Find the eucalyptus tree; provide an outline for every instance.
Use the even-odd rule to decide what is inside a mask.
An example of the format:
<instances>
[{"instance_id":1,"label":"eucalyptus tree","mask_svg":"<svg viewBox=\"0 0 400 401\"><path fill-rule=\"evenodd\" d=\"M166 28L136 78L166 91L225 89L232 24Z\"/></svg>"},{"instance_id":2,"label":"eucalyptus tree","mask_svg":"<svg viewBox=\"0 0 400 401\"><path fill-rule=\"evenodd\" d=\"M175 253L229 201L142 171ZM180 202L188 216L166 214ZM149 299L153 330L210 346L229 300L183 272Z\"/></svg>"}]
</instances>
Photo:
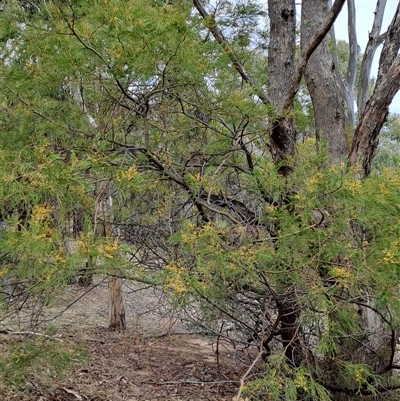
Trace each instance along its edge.
<instances>
[{"instance_id":1,"label":"eucalyptus tree","mask_svg":"<svg viewBox=\"0 0 400 401\"><path fill-rule=\"evenodd\" d=\"M258 381L243 383L242 390L264 399L338 399L386 392L399 387L391 372L397 369L396 342L400 310L397 298L399 226L397 222L399 182L397 170L382 169L371 175L371 164L390 103L400 86L399 47L399 11L395 15L385 35L379 29L385 2L378 2L372 41L383 44L378 77L369 101L360 100L358 117L350 111L355 89L356 43L352 30L348 73L341 77L328 36L345 0L336 0L330 9L326 1L304 0L299 19L294 0L270 0L266 8L250 2L207 4L200 0L168 2L94 0L75 2L29 2L29 8L10 1L2 10L2 132L2 202L8 233L0 241L20 263L2 270L4 274L32 276L43 290L62 284L84 259L92 258L94 271L160 283L182 306L195 304L186 310L197 324L238 347L260 349L251 367L258 368ZM63 229L76 206L88 215L78 236L79 255L65 255ZM100 200L95 194L102 182L113 183L109 187L114 209L102 219L92 216ZM361 65L359 93L363 93L374 47L370 42ZM95 225L101 222L112 232L106 236L96 236ZM28 212L23 225L18 216L21 205ZM305 82L312 106L302 100ZM233 323L234 335L223 329L226 321ZM350 19L354 21L354 2L348 1Z\"/></svg>"},{"instance_id":2,"label":"eucalyptus tree","mask_svg":"<svg viewBox=\"0 0 400 401\"><path fill-rule=\"evenodd\" d=\"M291 1L268 1L270 25L268 55L268 92L264 90L245 69L229 46L229 41L223 36L214 16L201 2L195 0L194 4L216 40L227 52L234 68L264 104L274 106L277 115L269 119L269 148L280 173L288 183L295 177L300 166L295 163L297 148L294 100L299 88L300 79L304 76L313 106L313 115L317 144L326 144L328 163L325 167L333 171L345 163L357 170L356 177L369 177L372 162L378 143L378 135L387 117L389 105L400 86L399 63L398 8L386 33L380 34L385 2L378 2L371 35L361 67L358 102L359 114L357 124L353 110L357 51L354 2L348 1L350 45L349 68L344 81L339 75L335 57L326 36L345 1L336 1L330 10L327 2L303 0L300 23L301 53L296 60L296 14L295 3ZM335 375L341 370L333 359L341 355L337 362L347 367L346 377L339 373L339 382L317 379L314 385L304 384L302 397L313 396L326 397L319 386L322 382L337 398L373 392L370 382L376 383L376 377L394 369L396 327L394 313L396 302L386 304L387 312L377 309L384 295L367 284L354 282L351 291L346 284L332 299L340 300L334 309L344 301L343 308L339 314L335 311L320 328L320 341L331 329L324 324L340 327L335 348L327 359L323 362L317 346L313 348L311 337L317 334L305 324L309 316L299 294L298 282L286 278L286 286L277 293L270 290L271 279L264 278L270 296L275 299L277 315L269 320L270 329L265 335L263 343L269 355L271 350L265 346L279 333L285 350L285 355L303 379L301 365L308 365L307 374L315 367L316 378L323 372L324 363L329 364L328 373ZM375 223L364 224L364 212L361 208L356 219L340 225L345 238L363 254L365 267L372 253L365 244L378 238ZM329 191L320 193L321 204L316 203L310 211L320 228L333 229L332 216L338 204L331 199L331 205L324 204ZM301 195L300 185L297 181L281 194L282 200L269 203L281 210L286 209L294 215L298 207L292 201L300 196L305 203L312 197ZM333 252L321 265L335 265L340 269L357 269L355 259L333 250L338 237L334 236L329 243ZM378 77L372 96L367 100L369 73L373 55L379 42L383 44ZM355 300L360 317L354 316L358 328L341 320L338 316L352 303L351 299ZM280 218L277 223L278 231L270 233L270 240L276 239L279 249L287 240L280 232L284 219ZM366 365L353 366L354 371L364 376L365 382L362 386L359 379L350 374L351 362ZM305 179L311 182L325 170L321 169ZM287 263L287 275L292 275L294 258ZM321 246L310 252L321 261ZM301 254L302 244L290 245L296 254ZM279 394L272 384L267 384L271 392ZM277 372L273 369L269 379L276 379ZM310 274L305 262L303 274ZM392 387L378 386L381 392ZM319 311L324 315L327 311L324 307ZM320 279L327 279L320 270ZM310 219L308 228L315 227ZM279 388L279 382L272 381Z\"/></svg>"}]
</instances>

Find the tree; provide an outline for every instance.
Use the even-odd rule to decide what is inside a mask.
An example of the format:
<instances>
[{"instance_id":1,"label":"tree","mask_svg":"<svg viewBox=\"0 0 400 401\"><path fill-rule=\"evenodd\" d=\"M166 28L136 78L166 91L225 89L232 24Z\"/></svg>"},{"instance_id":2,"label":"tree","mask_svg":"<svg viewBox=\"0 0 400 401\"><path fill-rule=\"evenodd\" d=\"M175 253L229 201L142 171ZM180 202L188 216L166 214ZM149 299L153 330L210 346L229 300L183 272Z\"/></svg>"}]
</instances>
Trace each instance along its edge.
<instances>
[{"instance_id":1,"label":"tree","mask_svg":"<svg viewBox=\"0 0 400 401\"><path fill-rule=\"evenodd\" d=\"M254 2L222 3L215 6L201 2L96 1L92 2L37 2L34 13L11 2L4 10L1 77L3 85L2 124L9 134L1 139L4 152L2 199L7 200L7 234L1 244L19 261L13 275L23 276L25 268L45 292L76 270L79 261L94 258L94 271L114 276L142 278L161 285L182 305L200 305L187 311L199 326L234 343L260 349L253 367L262 360L259 379L241 388L264 399L341 399L387 392L400 386L391 374L396 368L396 342L400 309L397 301L399 228L397 222L399 184L396 170L382 168L371 175L371 164L391 100L400 87L399 46L399 11L395 15L386 35L378 33L385 2L378 2L372 42L383 42L378 78L369 101L364 100L374 45L369 44L360 68L358 119L353 111L357 46L352 29L348 70L342 77L327 36L345 1L337 0L330 9L327 2L303 0L299 28L294 0L269 1L266 11ZM61 228L77 204L88 213L96 208L95 186L102 182L112 182L112 235L94 236L96 220L88 218L79 237L79 256L65 257ZM17 230L17 209L22 203L29 212L22 232ZM268 35L250 29L268 15ZM306 107L299 94L304 81L313 107ZM232 322L236 334L232 337L223 328L226 321ZM310 138L299 134L300 125L315 133ZM350 20L354 22L354 3L348 0ZM52 236L43 235L51 228Z\"/></svg>"}]
</instances>

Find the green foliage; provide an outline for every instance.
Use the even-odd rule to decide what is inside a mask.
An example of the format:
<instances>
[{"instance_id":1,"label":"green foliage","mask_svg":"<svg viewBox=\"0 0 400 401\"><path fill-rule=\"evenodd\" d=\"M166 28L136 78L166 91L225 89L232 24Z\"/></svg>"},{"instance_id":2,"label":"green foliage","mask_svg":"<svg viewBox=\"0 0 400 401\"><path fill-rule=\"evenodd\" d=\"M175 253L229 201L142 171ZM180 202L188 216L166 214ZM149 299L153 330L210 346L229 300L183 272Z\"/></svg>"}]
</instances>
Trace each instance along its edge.
<instances>
[{"instance_id":1,"label":"green foliage","mask_svg":"<svg viewBox=\"0 0 400 401\"><path fill-rule=\"evenodd\" d=\"M210 311L215 305L249 336L248 326L265 312L257 306L245 305L256 300L262 305L266 303L268 312L274 314L274 319L265 321L265 332L269 333L278 313L271 299L287 292L289 288L296 288L296 301L301 313L298 319L299 326L310 331L302 339L309 355L306 363L288 373L287 362L278 343L271 342L272 355L268 358L266 376L245 386L249 394L258 394L257 399L280 399L284 392L286 399L319 399L330 400L329 383L337 380L336 384L355 391L368 390L373 391L373 383L380 382L369 367L355 360L348 362L360 342L365 341L359 305L366 302L363 288L371 291L375 303L382 313L389 322L387 328L397 326L400 311L397 293L399 282L399 260L398 247L400 228L397 223L400 184L398 170L384 169L380 175L359 182L356 172L346 170L345 165L320 168L324 158L314 150L313 141L307 141L298 149L298 166L288 182L276 172L276 167L267 163L253 184L264 190L275 191L274 199L279 199L288 192L286 185L296 186L296 192L289 199L286 207L266 206L260 220L275 227L275 236L271 236L263 225L259 225L256 232L246 225L221 223L220 219L200 227L187 222L173 240L183 248L179 267L168 269L168 286L179 297L203 300L204 314L202 325L212 328L217 316ZM361 227L374 240L358 239L355 234Z\"/></svg>"},{"instance_id":2,"label":"green foliage","mask_svg":"<svg viewBox=\"0 0 400 401\"><path fill-rule=\"evenodd\" d=\"M257 348L267 339L265 361L260 378L245 385L244 392L259 399L278 400L330 400L332 387L345 385L345 391L373 390L379 381L372 367L366 365L372 335L389 337L400 321L398 290L400 273L399 174L397 163L379 165L378 173L362 181L345 164L329 166L323 143L318 151L312 135L314 115L306 91L298 96L292 116L303 139L289 163L294 173L283 178L268 152L268 127L274 117L273 107L262 104L232 70L228 56L204 30L204 25L191 11L189 2L91 0L79 2L44 2L36 13L12 6L2 15L0 45L4 57L0 69L0 217L7 225L0 239L2 279L23 279L29 293L48 300L90 261L92 270L105 275L118 269L123 275L143 278L153 283L160 283L181 306L200 305L195 323L219 336L219 320L232 322L235 328L234 345ZM254 24L264 12L251 2L223 3L215 16L223 25L232 45L261 87L267 82L265 53L256 46ZM26 368L41 360L36 343L13 346L10 361L0 365L5 375L22 379ZM380 319L382 331L368 335L363 329L363 307ZM112 211L98 211L103 183L108 183L113 202ZM389 122L387 140L398 141L396 120ZM388 361L388 349L377 349L374 355ZM71 233L71 220L79 214L80 226ZM283 338L293 326L297 330L290 341ZM75 241L75 253L66 250L68 241ZM60 350L60 366L69 356ZM106 226L107 235L99 235L99 226ZM231 12L238 18L223 18Z\"/></svg>"},{"instance_id":3,"label":"green foliage","mask_svg":"<svg viewBox=\"0 0 400 401\"><path fill-rule=\"evenodd\" d=\"M23 341L12 341L9 346L7 354L0 357L0 376L2 380L14 386L23 386L27 376L34 373L39 376L43 375L43 379L51 377L59 377L65 373L68 368L74 363L78 361L83 362L87 360L88 356L87 352L84 347L76 346L72 349L68 347L64 344L48 336L43 337L27 339Z\"/></svg>"},{"instance_id":4,"label":"green foliage","mask_svg":"<svg viewBox=\"0 0 400 401\"><path fill-rule=\"evenodd\" d=\"M400 148L399 144L400 134L400 116L397 114L390 114L388 119L383 128L380 135L379 142L380 142L373 162L373 166L377 172L384 167L397 167L399 164L399 156Z\"/></svg>"},{"instance_id":5,"label":"green foliage","mask_svg":"<svg viewBox=\"0 0 400 401\"><path fill-rule=\"evenodd\" d=\"M333 50L336 52L338 58L339 64L339 72L343 80L346 80L346 76L348 67L350 48L349 50L349 44L342 40L340 40L335 43L332 43ZM358 59L356 75L356 82L355 87L359 86L358 85L359 75L361 66L362 54L358 55Z\"/></svg>"}]
</instances>

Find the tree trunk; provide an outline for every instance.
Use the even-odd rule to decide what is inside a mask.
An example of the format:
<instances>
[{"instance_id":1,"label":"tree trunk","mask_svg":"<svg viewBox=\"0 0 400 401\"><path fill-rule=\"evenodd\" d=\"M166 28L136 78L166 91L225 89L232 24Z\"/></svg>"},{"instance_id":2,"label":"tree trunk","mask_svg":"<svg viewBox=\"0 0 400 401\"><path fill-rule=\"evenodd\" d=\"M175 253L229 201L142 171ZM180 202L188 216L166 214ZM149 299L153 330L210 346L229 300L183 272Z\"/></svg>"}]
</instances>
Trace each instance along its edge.
<instances>
[{"instance_id":1,"label":"tree trunk","mask_svg":"<svg viewBox=\"0 0 400 401\"><path fill-rule=\"evenodd\" d=\"M361 65L359 82L358 87L358 92L357 103L359 116L363 114L367 103L371 69L373 60L376 50L383 40L383 36L380 35L384 12L386 5L386 0L379 0L377 3L374 15L374 19L372 29L369 35L369 40L365 49Z\"/></svg>"},{"instance_id":2,"label":"tree trunk","mask_svg":"<svg viewBox=\"0 0 400 401\"><path fill-rule=\"evenodd\" d=\"M105 180L100 183L98 192L96 198L95 227L95 231L96 235L110 238L112 234L112 208L111 183L109 180ZM125 330L126 328L125 310L124 305L122 287L122 279L118 277L109 276L108 283L108 287L109 295L108 299L109 319L109 330ZM116 275L118 275L118 269L116 269Z\"/></svg>"},{"instance_id":3,"label":"tree trunk","mask_svg":"<svg viewBox=\"0 0 400 401\"><path fill-rule=\"evenodd\" d=\"M291 0L269 0L268 5L270 24L270 33L269 54L274 56L268 58L268 67L269 99L276 108L280 112L290 89L288 83L292 81L295 74L295 42L296 32L295 1ZM288 161L295 154L296 134L296 128L293 119L287 116L279 116L272 123L270 134L270 150L275 162L279 167L281 174L286 175L291 171ZM293 101L288 107L293 108Z\"/></svg>"},{"instance_id":4,"label":"tree trunk","mask_svg":"<svg viewBox=\"0 0 400 401\"><path fill-rule=\"evenodd\" d=\"M347 147L345 135L345 125L346 119L345 102L335 69L336 67L333 61L332 55L328 47L328 38L325 38L318 47L309 59L305 72L305 79L312 101L315 117L316 138L325 140L327 144L329 153L329 162L343 162L347 154ZM302 3L301 48L303 49L307 46L315 31L318 30L325 20L328 10L328 2L319 0L307 0Z\"/></svg>"},{"instance_id":5,"label":"tree trunk","mask_svg":"<svg viewBox=\"0 0 400 401\"><path fill-rule=\"evenodd\" d=\"M395 14L386 34L383 48L381 54L379 65L378 77L373 94L366 105L355 133L350 154L350 163L353 167L359 163L362 164L364 176L368 176L370 172L372 160L378 145L378 135L387 117L390 104L400 88L400 55L398 54L400 47L400 3L399 3Z\"/></svg>"},{"instance_id":6,"label":"tree trunk","mask_svg":"<svg viewBox=\"0 0 400 401\"><path fill-rule=\"evenodd\" d=\"M364 177L370 175L372 160L378 145L378 136L383 125L387 118L389 107L393 99L400 87L400 56L397 57L392 66L385 76L377 83L372 97L368 103L362 116L355 132L354 138L350 155L350 162L354 167L358 163L362 164Z\"/></svg>"},{"instance_id":7,"label":"tree trunk","mask_svg":"<svg viewBox=\"0 0 400 401\"><path fill-rule=\"evenodd\" d=\"M109 330L120 331L126 329L125 308L123 297L122 288L122 278L109 276L108 282L109 294L108 302L109 316Z\"/></svg>"}]
</instances>

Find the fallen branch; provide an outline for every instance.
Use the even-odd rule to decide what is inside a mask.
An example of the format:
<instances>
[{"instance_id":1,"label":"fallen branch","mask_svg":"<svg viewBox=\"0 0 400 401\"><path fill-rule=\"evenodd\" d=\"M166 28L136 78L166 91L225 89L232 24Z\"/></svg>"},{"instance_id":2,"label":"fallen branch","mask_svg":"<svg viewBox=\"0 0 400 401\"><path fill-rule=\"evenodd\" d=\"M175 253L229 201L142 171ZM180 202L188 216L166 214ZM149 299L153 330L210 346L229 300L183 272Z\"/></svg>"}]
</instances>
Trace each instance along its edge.
<instances>
[{"instance_id":1,"label":"fallen branch","mask_svg":"<svg viewBox=\"0 0 400 401\"><path fill-rule=\"evenodd\" d=\"M31 335L38 336L46 338L55 340L60 341L62 342L63 340L54 336L47 335L47 334L29 331L20 331L4 330L0 330L0 334L15 335ZM62 336L59 334L59 335L56 336L60 336L58 337Z\"/></svg>"},{"instance_id":2,"label":"fallen branch","mask_svg":"<svg viewBox=\"0 0 400 401\"><path fill-rule=\"evenodd\" d=\"M233 384L237 384L241 383L237 380L233 380L213 381L198 381L186 380L182 380L180 381L175 381L159 382L155 382L141 381L142 384L161 385L167 385L186 384L205 385L226 384L230 384L235 383Z\"/></svg>"}]
</instances>

